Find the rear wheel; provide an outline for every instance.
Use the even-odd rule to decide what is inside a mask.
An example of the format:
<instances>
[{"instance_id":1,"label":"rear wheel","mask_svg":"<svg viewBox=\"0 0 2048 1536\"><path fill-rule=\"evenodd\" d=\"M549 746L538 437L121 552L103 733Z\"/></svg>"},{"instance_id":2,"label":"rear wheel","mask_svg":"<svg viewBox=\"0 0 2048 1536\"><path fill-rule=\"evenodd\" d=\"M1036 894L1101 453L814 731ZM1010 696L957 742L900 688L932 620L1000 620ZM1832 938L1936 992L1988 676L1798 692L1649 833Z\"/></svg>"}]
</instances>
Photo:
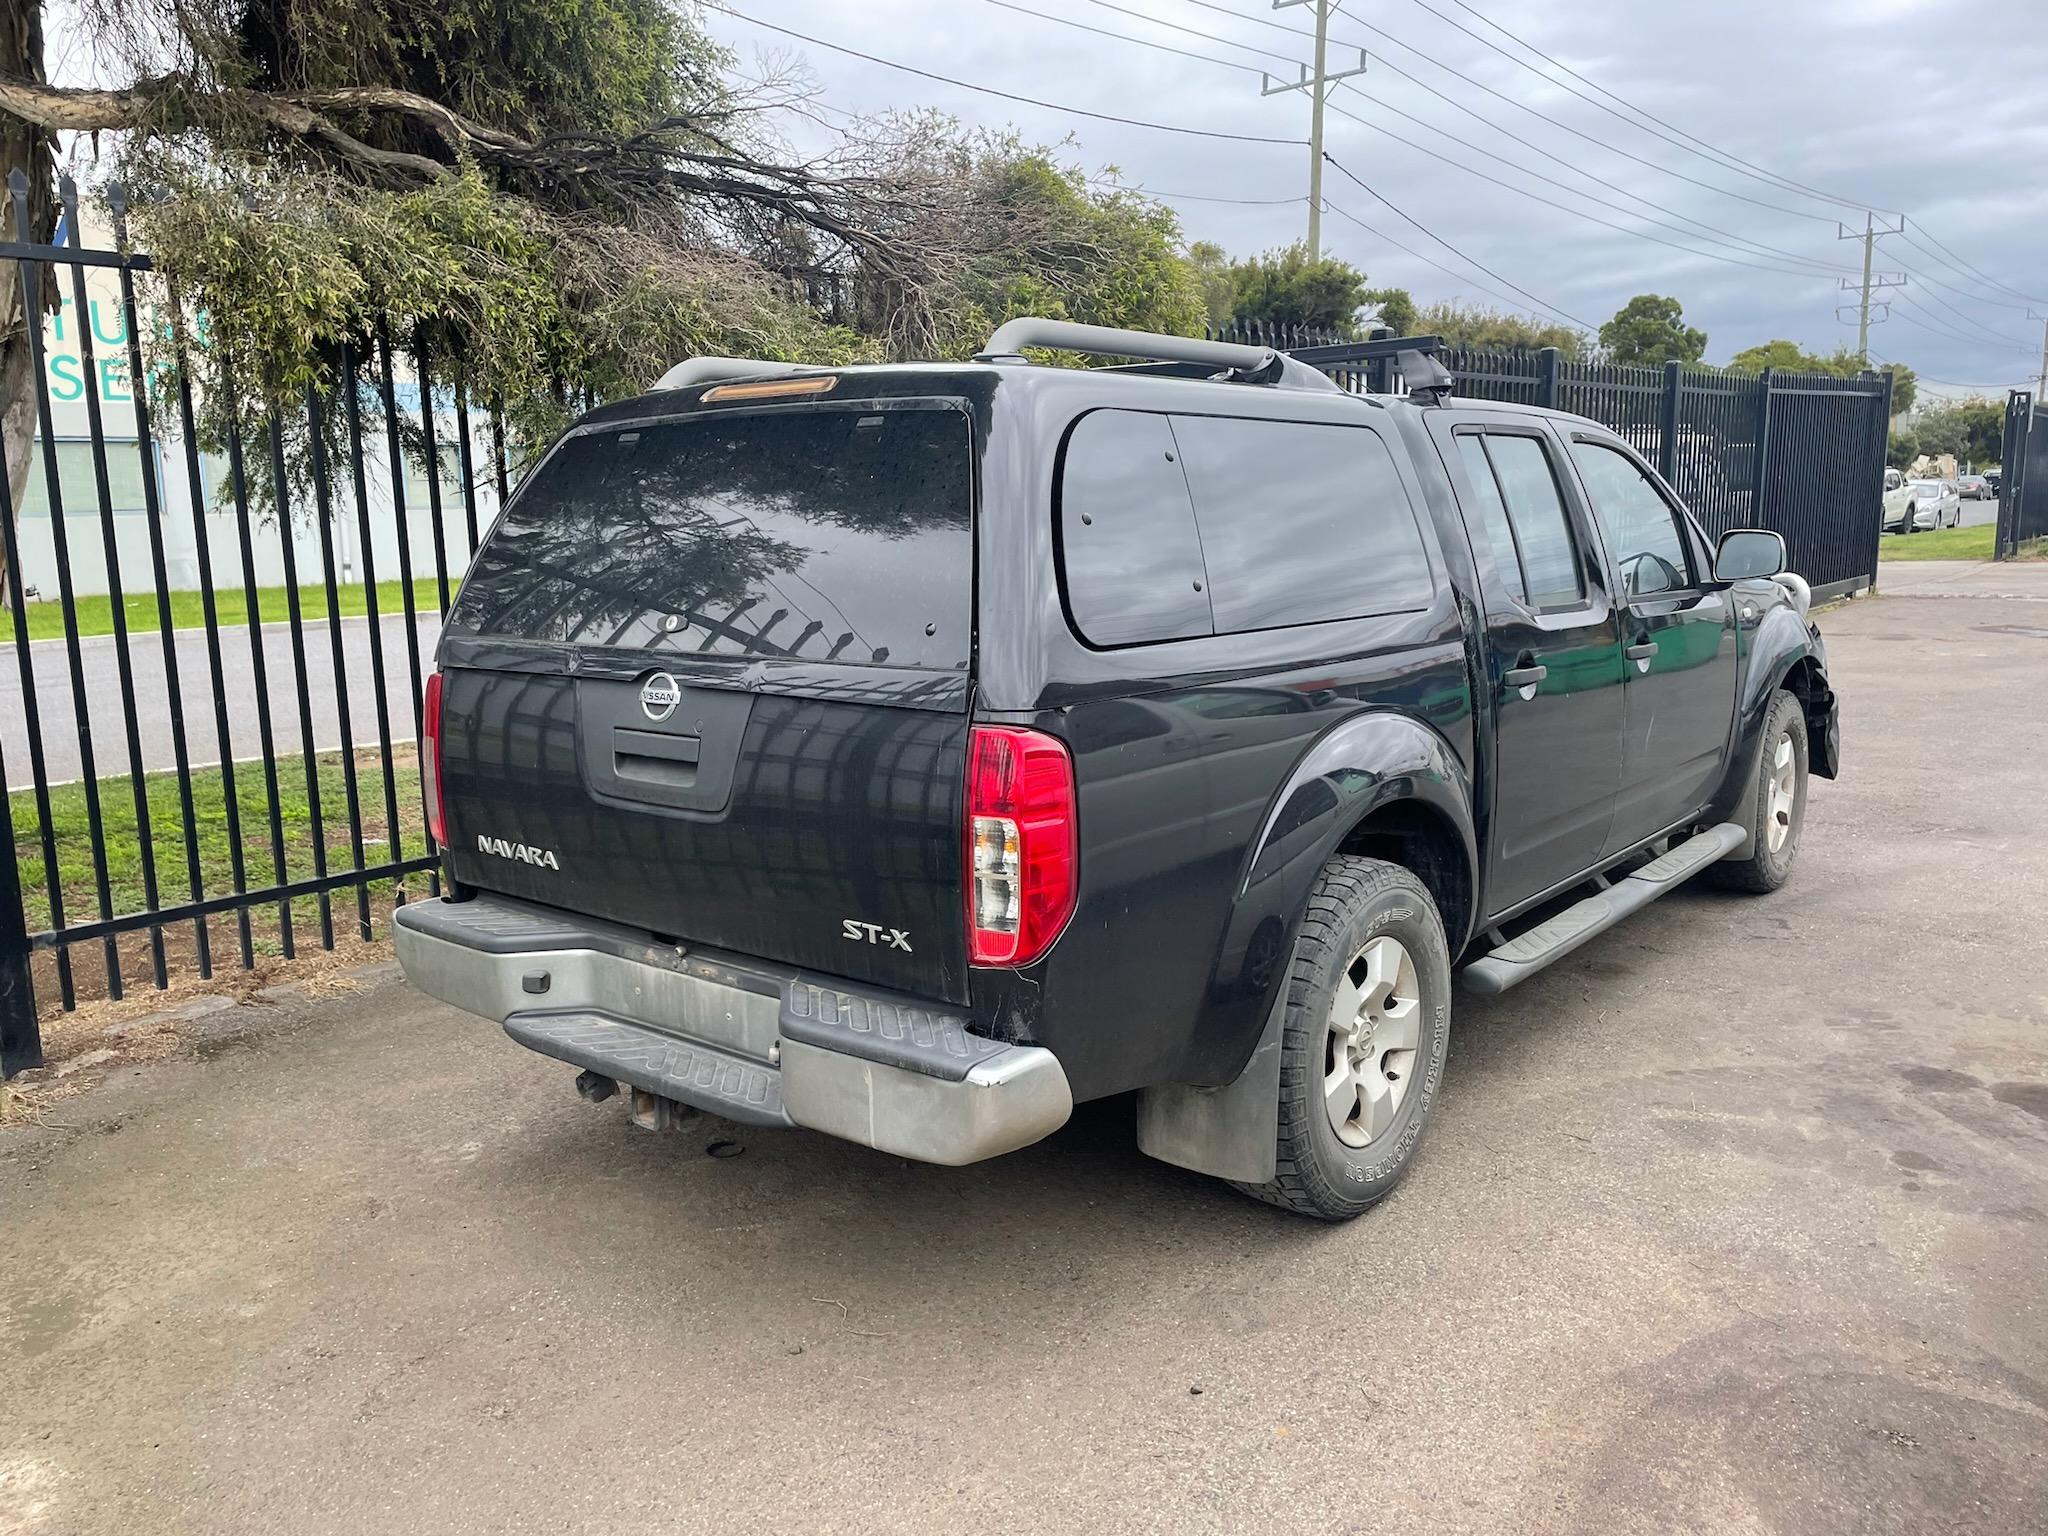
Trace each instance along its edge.
<instances>
[{"instance_id":1,"label":"rear wheel","mask_svg":"<svg viewBox=\"0 0 2048 1536\"><path fill-rule=\"evenodd\" d=\"M1724 860L1709 867L1708 875L1722 887L1758 894L1776 890L1788 880L1799 843L1808 784L1808 730L1799 699L1782 690L1776 693L1766 719L1758 773L1753 788L1755 833L1749 854L1741 860Z\"/></svg>"},{"instance_id":2,"label":"rear wheel","mask_svg":"<svg viewBox=\"0 0 2048 1536\"><path fill-rule=\"evenodd\" d=\"M1238 1185L1247 1193L1290 1210L1332 1221L1354 1218L1392 1190L1408 1167L1437 1092L1448 1043L1450 964L1442 923L1430 893L1409 870L1382 861L1344 856L1326 863L1309 901L1286 984L1275 1177L1265 1185Z\"/></svg>"}]
</instances>

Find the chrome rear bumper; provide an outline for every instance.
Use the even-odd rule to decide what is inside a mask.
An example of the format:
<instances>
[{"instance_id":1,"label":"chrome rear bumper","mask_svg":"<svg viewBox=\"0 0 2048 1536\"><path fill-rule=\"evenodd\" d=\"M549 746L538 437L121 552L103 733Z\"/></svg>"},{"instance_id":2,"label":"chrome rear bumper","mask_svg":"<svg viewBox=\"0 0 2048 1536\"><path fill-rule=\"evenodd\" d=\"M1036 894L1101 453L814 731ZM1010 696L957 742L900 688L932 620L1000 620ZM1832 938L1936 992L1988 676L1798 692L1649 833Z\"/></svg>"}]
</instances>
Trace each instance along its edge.
<instances>
[{"instance_id":1,"label":"chrome rear bumper","mask_svg":"<svg viewBox=\"0 0 2048 1536\"><path fill-rule=\"evenodd\" d=\"M434 997L503 1024L510 1037L531 1049L644 1090L742 1123L806 1127L919 1161L953 1165L977 1161L1036 1142L1065 1122L1073 1109L1070 1088L1056 1057L1040 1047L1004 1044L969 1032L965 1018L904 999L843 987L739 957L663 945L630 929L482 895L469 901L410 903L393 913L397 955L411 983Z\"/></svg>"}]
</instances>

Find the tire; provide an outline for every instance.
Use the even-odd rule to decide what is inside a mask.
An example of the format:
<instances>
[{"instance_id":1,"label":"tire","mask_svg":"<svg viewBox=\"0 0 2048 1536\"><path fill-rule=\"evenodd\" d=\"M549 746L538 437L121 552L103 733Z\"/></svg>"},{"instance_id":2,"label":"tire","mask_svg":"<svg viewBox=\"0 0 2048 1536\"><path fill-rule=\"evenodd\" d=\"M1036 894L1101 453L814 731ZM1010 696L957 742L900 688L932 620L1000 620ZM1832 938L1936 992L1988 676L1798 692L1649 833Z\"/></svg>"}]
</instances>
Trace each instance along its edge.
<instances>
[{"instance_id":1,"label":"tire","mask_svg":"<svg viewBox=\"0 0 2048 1536\"><path fill-rule=\"evenodd\" d=\"M1440 915L1426 887L1406 868L1377 860L1340 855L1326 863L1309 898L1285 983L1275 1176L1268 1184L1237 1184L1244 1193L1294 1212L1333 1222L1356 1218L1392 1190L1407 1170L1439 1089L1448 1042L1451 987L1450 959ZM1349 1101L1326 1093L1333 1065L1347 1051L1359 1081L1372 1080ZM1333 1021L1340 986L1351 989L1350 1030L1338 1031ZM1352 1111L1341 1131L1332 1102Z\"/></svg>"},{"instance_id":2,"label":"tire","mask_svg":"<svg viewBox=\"0 0 2048 1536\"><path fill-rule=\"evenodd\" d=\"M1807 796L1809 755L1807 725L1799 699L1782 689L1775 694L1765 722L1755 784L1752 789L1756 834L1748 858L1720 861L1705 871L1712 882L1726 889L1755 894L1774 892L1786 883L1797 853ZM1781 777L1772 773L1781 749L1789 747L1791 753L1789 804ZM1784 812L1783 833L1775 848L1769 831L1780 810Z\"/></svg>"}]
</instances>

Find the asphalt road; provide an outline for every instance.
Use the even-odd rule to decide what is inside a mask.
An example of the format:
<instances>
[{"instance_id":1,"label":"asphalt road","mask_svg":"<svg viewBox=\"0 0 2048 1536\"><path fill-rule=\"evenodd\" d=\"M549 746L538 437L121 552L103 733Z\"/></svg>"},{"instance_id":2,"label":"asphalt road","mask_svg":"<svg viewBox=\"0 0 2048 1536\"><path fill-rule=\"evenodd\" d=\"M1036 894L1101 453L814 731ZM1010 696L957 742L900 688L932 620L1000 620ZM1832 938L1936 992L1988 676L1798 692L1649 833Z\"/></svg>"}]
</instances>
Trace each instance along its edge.
<instances>
[{"instance_id":1,"label":"asphalt road","mask_svg":"<svg viewBox=\"0 0 2048 1536\"><path fill-rule=\"evenodd\" d=\"M231 754L237 761L261 754L260 698L267 698L277 752L296 755L303 741L296 683L298 673L288 624L261 626L267 687L255 686L250 627L242 625L219 630ZM341 744L338 701L346 697L354 742L374 742L378 735L368 619L341 620L343 687L338 686L328 625L324 619L304 624L305 672L316 751ZM47 773L54 783L84 776L74 687L64 642L51 639L30 644ZM119 649L111 635L81 640L81 675L95 768L101 777L129 770ZM129 654L143 767L150 772L175 767L173 719L160 632L130 636ZM190 761L195 765L219 762L221 755L205 630L173 631ZM415 689L407 659L406 622L402 613L379 620L392 739L413 739ZM31 783L26 721L19 671L11 654L0 660L0 743L10 784L20 789ZM423 671L430 670L439 630L439 614L426 613L418 620L418 648Z\"/></svg>"},{"instance_id":2,"label":"asphalt road","mask_svg":"<svg viewBox=\"0 0 2048 1536\"><path fill-rule=\"evenodd\" d=\"M2048 1497L2048 844L2042 833L2048 713L2033 707L2048 663L2048 579L2033 599L1883 597L1826 615L1844 713L1845 779L1815 786L1794 882L1767 899L1684 889L1502 999L1459 998L1440 1108L1405 1186L1357 1224L1316 1227L1136 1154L1127 1099L1093 1105L1041 1146L966 1170L923 1167L801 1133L741 1134L742 1156L706 1156L716 1125L652 1137L573 1097L570 1071L395 983L231 1015L198 1052L128 1070L1 1138L0 1529L42 1536L498 1532L1415 1532L2040 1533Z\"/></svg>"}]
</instances>

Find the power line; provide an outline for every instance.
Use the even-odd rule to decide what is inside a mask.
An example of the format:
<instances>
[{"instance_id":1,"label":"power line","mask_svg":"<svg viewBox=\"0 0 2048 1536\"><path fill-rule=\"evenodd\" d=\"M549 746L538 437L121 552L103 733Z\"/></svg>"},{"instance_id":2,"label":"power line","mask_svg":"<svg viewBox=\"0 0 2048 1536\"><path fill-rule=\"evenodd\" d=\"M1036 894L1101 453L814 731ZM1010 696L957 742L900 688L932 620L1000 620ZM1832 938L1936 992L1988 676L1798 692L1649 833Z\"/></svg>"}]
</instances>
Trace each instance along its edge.
<instances>
[{"instance_id":1,"label":"power line","mask_svg":"<svg viewBox=\"0 0 2048 1536\"><path fill-rule=\"evenodd\" d=\"M1984 390L2008 390L2022 386L2006 383L1974 382L1949 380L1923 374L1909 365L1882 357L1874 353L1872 358L1885 368L1904 368L1912 371L1916 382L1932 384L1953 388Z\"/></svg>"},{"instance_id":2,"label":"power line","mask_svg":"<svg viewBox=\"0 0 2048 1536\"><path fill-rule=\"evenodd\" d=\"M2009 344L2016 339L1995 330L1988 325L1957 309L1933 293L1923 290L1916 294L1916 299L1935 305L1957 321L1982 333L1987 339Z\"/></svg>"},{"instance_id":3,"label":"power line","mask_svg":"<svg viewBox=\"0 0 2048 1536\"><path fill-rule=\"evenodd\" d=\"M1631 120L1614 108L1567 85L1420 0L1411 0L1418 8L1532 74L1597 107L1637 131L1646 132L1682 150L1765 183L1864 212L1867 204L1805 185L1742 159L1660 119L1571 70L1506 28L1494 22L1460 0L1452 1L1514 42L1659 127ZM1667 128L1679 138L1658 129ZM1897 214L1898 210L1877 210Z\"/></svg>"},{"instance_id":4,"label":"power line","mask_svg":"<svg viewBox=\"0 0 2048 1536\"><path fill-rule=\"evenodd\" d=\"M2029 305L1997 299L1985 298L1930 274L1916 273L1922 280L1970 301L1993 307L2014 309L2024 312ZM1900 232L1900 237L1917 251L1935 261L1943 261L1925 247L1912 240L1910 236ZM1946 268L1950 263L1942 262Z\"/></svg>"},{"instance_id":5,"label":"power line","mask_svg":"<svg viewBox=\"0 0 2048 1536\"><path fill-rule=\"evenodd\" d=\"M1542 196L1417 143L1355 113L1333 106L1331 110L1420 153L1460 169L1486 182L1590 223L1701 258L1752 269L1782 273L1811 280L1820 280L1831 274L1750 261L1688 246L1607 220Z\"/></svg>"},{"instance_id":6,"label":"power line","mask_svg":"<svg viewBox=\"0 0 2048 1536\"><path fill-rule=\"evenodd\" d=\"M1076 116L1154 131L1225 141L1305 147L1307 140L1246 134L1136 119L1072 106L980 85L887 59L754 17L718 0L703 0L708 8L769 31L866 62L976 93Z\"/></svg>"},{"instance_id":7,"label":"power line","mask_svg":"<svg viewBox=\"0 0 2048 1536\"><path fill-rule=\"evenodd\" d=\"M1360 219L1326 197L1325 206L1327 210L1400 251L1505 304L1513 311L1520 307L1517 301L1478 282L1470 276L1427 256Z\"/></svg>"},{"instance_id":8,"label":"power line","mask_svg":"<svg viewBox=\"0 0 2048 1536\"><path fill-rule=\"evenodd\" d=\"M1170 202L1186 201L1243 206L1276 206L1299 205L1307 200L1305 196L1264 199L1233 198L1209 195L1167 192L1139 186L1127 189L1155 198Z\"/></svg>"},{"instance_id":9,"label":"power line","mask_svg":"<svg viewBox=\"0 0 2048 1536\"><path fill-rule=\"evenodd\" d=\"M1216 34L1162 19L1115 3L1111 0L1088 0L1092 4L1164 28L1235 48L1246 52L1298 66L1302 62L1290 56L1247 44ZM1282 27L1283 32L1297 30Z\"/></svg>"},{"instance_id":10,"label":"power line","mask_svg":"<svg viewBox=\"0 0 2048 1536\"><path fill-rule=\"evenodd\" d=\"M1096 35L1252 74L1263 74L1256 67L1133 36L1027 7L1010 0L984 0L984 2L1001 8Z\"/></svg>"},{"instance_id":11,"label":"power line","mask_svg":"<svg viewBox=\"0 0 2048 1536\"><path fill-rule=\"evenodd\" d=\"M1645 222L1691 239L1701 239L1741 251L1744 257L1760 253L1745 249L1729 238L1713 233L1710 229L1703 234L1666 221L1647 216L1627 206L1581 190L1546 174L1515 163L1483 147L1439 127L1411 117L1392 103L1385 101L1358 87L1352 86L1346 88L1362 99L1413 122L1448 141L1481 155L1497 164L1519 172L1547 185L1555 187L1569 195L1581 198L1626 217L1640 219ZM1791 261L1811 264L1814 274L1832 276L1849 272L1848 268L1798 253L1767 246L1760 246L1761 253L1780 255ZM1382 132L1386 131L1377 124L1351 113L1343 113L1352 119ZM1734 260L1735 258L1716 256L1709 252L1695 252L1721 260ZM1579 171L1586 179L1599 181L1592 173ZM1682 219L1686 217L1668 209L1660 209ZM1768 266L1769 270L1787 271L1784 267ZM1423 153L1432 154L1436 153L1420 146L1410 146L1422 149ZM1651 207L1661 206L1639 199ZM1744 260L1737 264L1758 265ZM1745 242L1750 246L1759 246L1758 242ZM1342 113L1342 108L1332 108ZM1687 223L1699 223L1688 219ZM1516 142L1527 143L1518 138Z\"/></svg>"},{"instance_id":12,"label":"power line","mask_svg":"<svg viewBox=\"0 0 2048 1536\"><path fill-rule=\"evenodd\" d=\"M2034 303L2048 303L2048 299L2036 298L1991 277L1962 259L1935 237L1922 223L1921 230L1935 247L1949 256L1959 270L1967 271L1989 286Z\"/></svg>"},{"instance_id":13,"label":"power line","mask_svg":"<svg viewBox=\"0 0 2048 1536\"><path fill-rule=\"evenodd\" d=\"M1518 134L1404 69L1382 55L1377 61L1379 65L1416 88L1442 101L1521 146L1591 182L1605 186L1647 207L1691 225L1694 229L1684 229L1653 219L1647 221L1691 238L1701 238L1735 249L1749 248L1746 252L1780 257L1794 262L1805 263L1830 273L1846 273L1852 270L1837 263L1780 247L1745 236L1718 232L1709 224L1626 188L1616 187L1597 174ZM1454 142L1576 196L1586 197L1628 217L1647 217L1632 209L1600 199L1539 172L1508 160L1432 125L1424 125ZM1091 0L1091 2L1150 22L1161 27L1275 58L1288 57L1239 43L1216 34L1161 18L1151 17L1105 0ZM1480 90L1496 96L1523 111L1530 112L1541 120L1574 133L1579 131L1548 117L1433 59L1433 64ZM1714 191L1728 191L1642 159L1596 138L1580 133L1591 142L1649 167ZM1310 34L1256 17L1241 14L1222 6L1206 4L1205 8L1218 10L1243 20L1305 37ZM1412 115L1356 86L1346 86L1349 91L1418 123ZM1763 203L1759 206L1812 218L1825 223L1834 222L1817 215L1805 214L1798 210L1782 209L1774 204ZM1205 0L1188 0L1194 4L1203 4ZM1409 45L1390 38L1405 49ZM1741 198L1740 193L1727 193Z\"/></svg>"},{"instance_id":14,"label":"power line","mask_svg":"<svg viewBox=\"0 0 2048 1536\"><path fill-rule=\"evenodd\" d=\"M1724 196L1786 215L1833 226L1837 221L1834 217L1776 203L1707 181L1647 158L1547 114L1447 64L1389 32L1351 16L1362 28L1465 84L1563 132L1568 133L1610 153L1653 171ZM1181 0L1186 4L1228 15L1239 20L1299 35L1310 35L1293 28L1240 12L1215 0Z\"/></svg>"},{"instance_id":15,"label":"power line","mask_svg":"<svg viewBox=\"0 0 2048 1536\"><path fill-rule=\"evenodd\" d=\"M1845 199L1781 175L1724 150L1631 102L1595 82L1480 12L1464 0L1451 0L1451 3L1552 66L1639 116L1681 135L1686 139L1721 157L1784 186L1853 208L1863 206L1853 200ZM1927 238L1947 259L1936 255L1907 236L1907 241L1925 254L1956 271L1991 288L2033 303L2048 303L2048 299L2041 299L2014 288L1971 264L1941 242L1928 230L1923 221L1921 228ZM1480 41L1485 42L1420 0L1413 0L1418 6ZM1964 297L1988 304L1996 304L2002 302L1965 293ZM1541 78L1551 79L1522 61L1516 60ZM1897 210L1879 210L1891 213L1904 220L1906 216ZM1924 274L1915 274L1930 282L1939 282ZM2005 307L2025 308L2025 305L2009 305Z\"/></svg>"},{"instance_id":16,"label":"power line","mask_svg":"<svg viewBox=\"0 0 2048 1536\"><path fill-rule=\"evenodd\" d=\"M2031 355L2031 349L2006 341L1987 343L1984 339L1967 336L1935 323L1922 312L1914 312L1905 307L1903 300L1892 300L1894 317L1929 333L1981 352L1994 348L1999 352L2014 355Z\"/></svg>"},{"instance_id":17,"label":"power line","mask_svg":"<svg viewBox=\"0 0 2048 1536\"><path fill-rule=\"evenodd\" d=\"M1494 279L1535 305L1587 331L1598 329L1589 323L1547 302L1476 260L1429 229L1358 177L1333 156L1326 155L1327 162L1348 180L1435 242L1472 267Z\"/></svg>"},{"instance_id":18,"label":"power line","mask_svg":"<svg viewBox=\"0 0 2048 1536\"><path fill-rule=\"evenodd\" d=\"M1587 180L1606 187L1636 202L1714 235L1717 243L1738 243L1759 253L1780 256L1791 260L1829 266L1824 260L1736 234L1716 235L1713 226L1627 188L1615 186L1595 173L1518 134L1448 94L1419 79L1382 56L1378 61L1382 67L1418 89L1444 102L1515 143ZM1360 88L1352 87L1354 91L1395 112L1401 109L1371 97ZM1526 174L1542 177L1540 173L1527 169ZM1576 189L1566 188L1583 197Z\"/></svg>"}]
</instances>

